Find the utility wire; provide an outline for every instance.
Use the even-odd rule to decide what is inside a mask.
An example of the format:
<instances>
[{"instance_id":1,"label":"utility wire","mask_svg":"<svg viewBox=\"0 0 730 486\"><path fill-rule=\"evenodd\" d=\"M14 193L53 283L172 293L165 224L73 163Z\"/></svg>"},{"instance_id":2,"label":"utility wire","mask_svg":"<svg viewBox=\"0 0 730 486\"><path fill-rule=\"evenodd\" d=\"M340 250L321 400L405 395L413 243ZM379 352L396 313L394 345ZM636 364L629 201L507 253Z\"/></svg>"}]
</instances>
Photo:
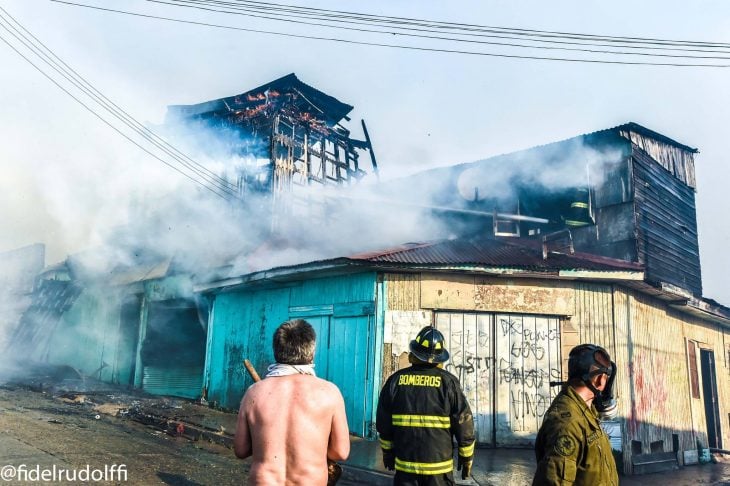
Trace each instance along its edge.
<instances>
[{"instance_id":1,"label":"utility wire","mask_svg":"<svg viewBox=\"0 0 730 486\"><path fill-rule=\"evenodd\" d=\"M301 21L297 19L317 19L326 22L337 22L349 24L381 26L381 24L365 22L355 22L302 15L295 15L278 13L260 14L261 10L243 7L229 7L233 10L225 9L210 8L201 5L215 4L227 2L218 2L187 0L173 0L169 1L157 0L146 0L147 2L196 9L213 12L251 17L300 24L351 31L391 35L396 35L417 38L464 43L536 49L570 51L617 55L678 58L683 59L701 59L730 60L730 57L722 56L709 56L674 54L663 54L647 52L615 51L615 50L562 47L522 44L459 38L435 35L415 34L409 31L428 32L436 33L441 31L436 30L405 28L406 32L401 32L397 30L379 30L338 25L331 25L318 22ZM709 51L696 49L688 50L684 49L630 46L621 46L600 44L607 47L616 48L666 50L674 51L711 53L716 52L730 54L730 51ZM560 42L566 44L587 46L596 45L572 42ZM503 36L479 35L479 37L506 37ZM533 40L527 39L528 42L547 42L540 40Z\"/></svg>"},{"instance_id":2,"label":"utility wire","mask_svg":"<svg viewBox=\"0 0 730 486\"><path fill-rule=\"evenodd\" d=\"M376 42L361 41L331 37L296 34L268 30L239 27L161 16L108 8L62 0L49 0L56 3L114 13L179 23L238 31L295 38L326 41L346 44L393 48L424 52L431 52L528 60L540 60L600 64L646 66L691 67L726 68L730 67L728 64L653 62L568 58L509 54L489 52L460 50L456 49L433 48Z\"/></svg>"},{"instance_id":3,"label":"utility wire","mask_svg":"<svg viewBox=\"0 0 730 486\"><path fill-rule=\"evenodd\" d=\"M438 21L404 17L382 16L377 15L336 10L321 9L317 8L252 0L185 0L191 3L202 3L226 5L254 5L264 8L288 11L307 12L317 12L324 15L332 15L347 18L378 20L399 25L417 25L457 30L472 31L499 32L533 36L546 36L590 40L597 40L621 42L657 43L679 45L692 45L730 48L730 43L720 43L704 41L673 40L667 39L612 36L565 32L481 25Z\"/></svg>"},{"instance_id":4,"label":"utility wire","mask_svg":"<svg viewBox=\"0 0 730 486\"><path fill-rule=\"evenodd\" d=\"M54 59L44 52L0 13L0 26L19 41L36 56L74 86L126 125L155 145L196 175L203 177L210 176L199 169L204 168L190 159L193 163L187 162L180 156L180 152L134 119L93 87L43 44L38 41L51 55L67 66L68 70L62 68ZM154 154L113 125L93 109L65 88L51 76L8 41L5 37L0 37L4 42L37 70L102 121L144 151L196 183L224 198L237 197L234 191L229 187L216 184L212 187L194 178L174 165ZM0 11L15 22L22 29L37 41L37 39L5 10L0 7ZM70 74L69 70L76 75L78 79Z\"/></svg>"},{"instance_id":5,"label":"utility wire","mask_svg":"<svg viewBox=\"0 0 730 486\"><path fill-rule=\"evenodd\" d=\"M179 170L177 167L162 159L155 154L151 152L117 128L65 88L59 83L34 63L0 34L0 40L6 44L22 58L58 87L90 112L115 131L142 150L166 165L177 171L194 182L200 184L200 182L189 175ZM202 186L222 197L228 199L224 195L205 185Z\"/></svg>"},{"instance_id":6,"label":"utility wire","mask_svg":"<svg viewBox=\"0 0 730 486\"><path fill-rule=\"evenodd\" d=\"M266 13L278 18L264 17L274 20L281 20L278 16L286 18L302 18L320 20L325 22L393 28L408 32L448 33L468 37L509 39L540 43L649 50L661 50L687 52L716 53L728 54L728 50L708 50L709 47L723 47L730 50L730 44L714 44L700 43L696 46L708 46L701 49L688 48L688 41L658 41L649 39L640 42L631 38L596 36L585 34L557 35L547 32L537 34L509 28L484 26L479 28L465 24L460 28L434 21L388 20L395 18L363 14L344 15L329 13L320 14L316 12L323 10L303 7L282 8L281 4L240 0L235 2L215 0L145 0L152 3L166 4L224 13L239 14L243 12ZM387 33L397 35L409 35L402 32L393 32L373 31L380 33ZM231 10L218 10L204 6L214 6ZM562 38L567 40L550 40L545 37ZM449 38L449 40L464 41L464 39ZM415 28L406 26L418 26L426 28ZM658 47L657 45L677 47ZM321 25L334 28L332 25Z\"/></svg>"},{"instance_id":7,"label":"utility wire","mask_svg":"<svg viewBox=\"0 0 730 486\"><path fill-rule=\"evenodd\" d=\"M21 24L5 10L0 6L0 10L28 35L28 37L0 14L0 19L6 22L18 35L11 33L42 60L97 103L106 109L121 121L197 174L213 183L222 189L229 190L233 188L230 183L183 153L138 121L108 98L74 70ZM17 35L23 36L21 40Z\"/></svg>"}]
</instances>

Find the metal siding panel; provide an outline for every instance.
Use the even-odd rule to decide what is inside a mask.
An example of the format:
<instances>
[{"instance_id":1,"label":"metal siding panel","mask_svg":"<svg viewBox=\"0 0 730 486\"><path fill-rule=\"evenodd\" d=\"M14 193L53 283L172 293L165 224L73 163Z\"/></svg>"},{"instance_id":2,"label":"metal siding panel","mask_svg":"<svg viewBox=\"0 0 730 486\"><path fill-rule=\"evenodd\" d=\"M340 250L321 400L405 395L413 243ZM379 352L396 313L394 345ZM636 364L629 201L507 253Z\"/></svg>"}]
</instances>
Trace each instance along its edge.
<instances>
[{"instance_id":1,"label":"metal siding panel","mask_svg":"<svg viewBox=\"0 0 730 486\"><path fill-rule=\"evenodd\" d=\"M494 430L494 417L493 413L494 409L493 393L495 381L495 360L493 354L494 316L490 314L478 314L476 321L477 344L476 348L477 360L476 381L475 420L476 431L479 442L493 444Z\"/></svg>"},{"instance_id":2,"label":"metal siding panel","mask_svg":"<svg viewBox=\"0 0 730 486\"><path fill-rule=\"evenodd\" d=\"M627 474L631 473L631 444L624 418L629 415L632 393L630 375L630 366L632 354L630 308L630 294L620 287L615 287L612 294L615 343L616 348L615 355L612 356L617 366L617 376L614 387L619 409L617 418L621 423L622 442L621 447L624 468L623 472Z\"/></svg>"},{"instance_id":3,"label":"metal siding panel","mask_svg":"<svg viewBox=\"0 0 730 486\"><path fill-rule=\"evenodd\" d=\"M432 313L429 311L391 311L389 310L385 312L384 321L384 344L390 348L388 353L383 355L383 367L384 371L382 379L384 381L395 371L402 368L410 366L407 359L409 351L409 343L423 327L427 326L432 324Z\"/></svg>"},{"instance_id":4,"label":"metal siding panel","mask_svg":"<svg viewBox=\"0 0 730 486\"><path fill-rule=\"evenodd\" d=\"M605 348L612 356L616 353L613 320L613 307L611 286L607 284L577 283L575 287L575 302L576 306L574 316L572 320L578 329L580 342L596 344Z\"/></svg>"},{"instance_id":5,"label":"metal siding panel","mask_svg":"<svg viewBox=\"0 0 730 486\"><path fill-rule=\"evenodd\" d=\"M636 181L636 208L641 261L647 263L647 277L652 280L666 282L688 289L697 295L701 295L701 273L697 233L696 208L694 192L692 188L685 185L670 174L640 150L634 150L633 176Z\"/></svg>"},{"instance_id":6,"label":"metal siding panel","mask_svg":"<svg viewBox=\"0 0 730 486\"><path fill-rule=\"evenodd\" d=\"M484 354L491 355L490 349L485 350L480 347L480 326L484 326L483 315L476 314L448 313L436 313L436 326L444 335L451 357L444 367L458 378L471 409L474 417L478 443L491 443L491 408L489 399L492 380L489 376L489 364L483 362ZM485 370L485 381L479 380ZM487 338L484 345L490 346Z\"/></svg>"},{"instance_id":7,"label":"metal siding panel","mask_svg":"<svg viewBox=\"0 0 730 486\"><path fill-rule=\"evenodd\" d=\"M549 381L560 375L561 371L559 348L559 322L557 318L533 316L497 315L496 337L499 377L497 397L498 404L496 440L498 446L524 446L533 444L543 417L555 395L555 391L550 388Z\"/></svg>"},{"instance_id":8,"label":"metal siding panel","mask_svg":"<svg viewBox=\"0 0 730 486\"><path fill-rule=\"evenodd\" d=\"M157 395L162 395L175 396L194 399L199 398L202 387L202 375L200 367L173 367L145 366L143 374L143 391Z\"/></svg>"},{"instance_id":9,"label":"metal siding panel","mask_svg":"<svg viewBox=\"0 0 730 486\"><path fill-rule=\"evenodd\" d=\"M420 274L385 274L384 278L388 282L387 289L388 310L420 310Z\"/></svg>"},{"instance_id":10,"label":"metal siding panel","mask_svg":"<svg viewBox=\"0 0 730 486\"><path fill-rule=\"evenodd\" d=\"M505 313L555 315L571 315L575 308L573 284L569 282L532 279L517 279L486 277L478 277L462 274L423 274L421 282L421 303L425 308L466 311L497 312Z\"/></svg>"},{"instance_id":11,"label":"metal siding panel","mask_svg":"<svg viewBox=\"0 0 730 486\"><path fill-rule=\"evenodd\" d=\"M629 412L627 418L628 440L641 442L643 452L648 454L652 442L663 441L664 451L671 451L673 432L679 435L680 450L696 449L694 424L703 423L704 416L701 410L692 410L701 407L700 399L694 400L690 398L684 333L685 323L668 313L665 306L646 296L631 291L630 297L631 341L629 370L631 395Z\"/></svg>"}]
</instances>

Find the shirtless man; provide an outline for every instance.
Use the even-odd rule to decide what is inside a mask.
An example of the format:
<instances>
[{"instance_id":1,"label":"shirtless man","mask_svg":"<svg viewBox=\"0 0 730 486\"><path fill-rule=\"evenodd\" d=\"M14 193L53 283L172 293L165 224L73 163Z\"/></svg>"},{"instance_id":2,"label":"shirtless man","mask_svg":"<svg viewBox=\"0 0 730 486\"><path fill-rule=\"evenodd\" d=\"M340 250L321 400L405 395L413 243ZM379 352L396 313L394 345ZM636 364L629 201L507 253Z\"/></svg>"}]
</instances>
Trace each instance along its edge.
<instances>
[{"instance_id":1,"label":"shirtless man","mask_svg":"<svg viewBox=\"0 0 730 486\"><path fill-rule=\"evenodd\" d=\"M284 322L274 333L273 347L276 363L270 366L265 379L253 384L246 392L241 402L234 441L234 451L238 458L252 457L248 485L290 486L327 485L327 460L340 461L348 457L350 449L349 432L342 395L334 384L314 376L314 355L316 335L311 325L302 319Z\"/></svg>"}]
</instances>

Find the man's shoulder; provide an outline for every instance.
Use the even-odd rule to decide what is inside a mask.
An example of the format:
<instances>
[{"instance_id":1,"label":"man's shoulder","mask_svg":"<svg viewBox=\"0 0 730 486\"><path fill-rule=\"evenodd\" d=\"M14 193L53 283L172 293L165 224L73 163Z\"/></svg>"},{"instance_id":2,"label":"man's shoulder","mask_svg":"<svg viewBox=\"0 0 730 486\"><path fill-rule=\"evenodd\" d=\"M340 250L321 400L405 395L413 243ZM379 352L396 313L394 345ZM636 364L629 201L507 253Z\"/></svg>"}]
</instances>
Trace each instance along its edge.
<instances>
[{"instance_id":1,"label":"man's shoulder","mask_svg":"<svg viewBox=\"0 0 730 486\"><path fill-rule=\"evenodd\" d=\"M556 427L561 427L580 428L580 425L585 419L581 409L574 399L565 393L561 392L554 400L546 413L544 423Z\"/></svg>"}]
</instances>

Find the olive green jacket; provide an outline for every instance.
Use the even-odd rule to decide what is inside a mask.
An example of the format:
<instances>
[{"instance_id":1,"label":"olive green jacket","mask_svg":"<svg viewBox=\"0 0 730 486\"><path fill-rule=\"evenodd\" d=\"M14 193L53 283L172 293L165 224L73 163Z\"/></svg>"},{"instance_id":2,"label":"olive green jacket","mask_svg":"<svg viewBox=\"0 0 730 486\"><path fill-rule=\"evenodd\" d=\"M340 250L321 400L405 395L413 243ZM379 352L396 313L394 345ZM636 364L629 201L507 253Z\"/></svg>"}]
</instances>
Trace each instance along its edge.
<instances>
[{"instance_id":1,"label":"olive green jacket","mask_svg":"<svg viewBox=\"0 0 730 486\"><path fill-rule=\"evenodd\" d=\"M566 386L553 401L545 415L535 443L535 451L538 464L532 485L570 485L615 486L619 483L615 460L612 454L609 438L601 428L595 407L588 407L583 399L570 386Z\"/></svg>"}]
</instances>

